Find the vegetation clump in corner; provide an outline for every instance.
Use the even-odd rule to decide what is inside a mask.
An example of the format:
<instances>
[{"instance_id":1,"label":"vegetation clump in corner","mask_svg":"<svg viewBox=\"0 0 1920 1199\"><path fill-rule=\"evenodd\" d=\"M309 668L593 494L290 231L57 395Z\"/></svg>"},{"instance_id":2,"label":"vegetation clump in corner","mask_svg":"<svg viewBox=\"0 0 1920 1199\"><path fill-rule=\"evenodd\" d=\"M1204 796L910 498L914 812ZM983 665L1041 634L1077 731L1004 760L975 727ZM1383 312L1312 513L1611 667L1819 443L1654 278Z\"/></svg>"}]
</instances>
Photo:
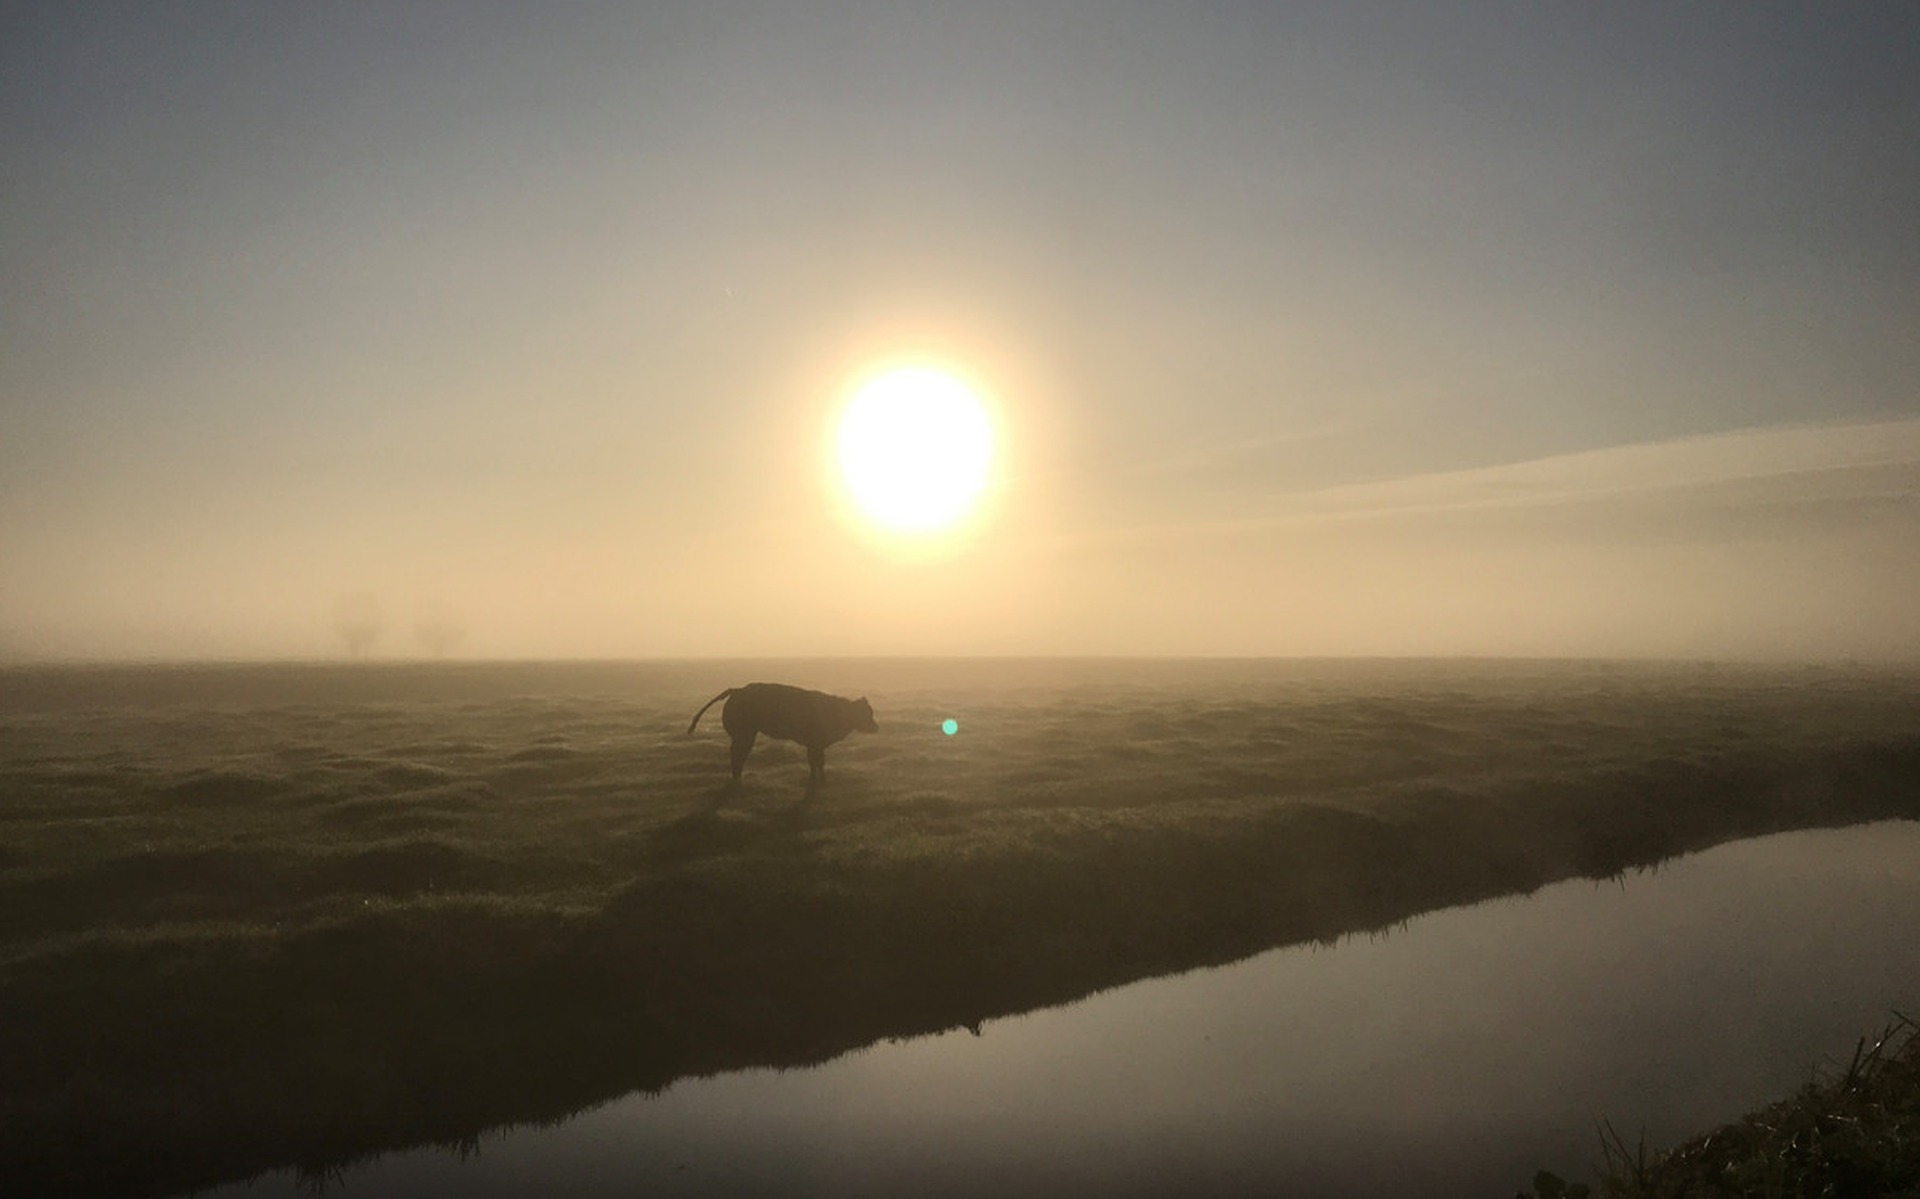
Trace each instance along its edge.
<instances>
[{"instance_id":1,"label":"vegetation clump in corner","mask_svg":"<svg viewBox=\"0 0 1920 1199\"><path fill-rule=\"evenodd\" d=\"M1876 1039L1861 1038L1844 1073L1811 1081L1793 1096L1662 1153L1649 1154L1643 1144L1630 1150L1609 1125L1602 1134L1607 1172L1599 1182L1599 1194L1617 1199L1718 1199L1724 1197L1795 1199L1818 1197L1920 1197L1920 1024L1899 1014ZM1535 1177L1533 1196L1539 1199L1582 1199L1591 1189L1544 1171Z\"/></svg>"}]
</instances>

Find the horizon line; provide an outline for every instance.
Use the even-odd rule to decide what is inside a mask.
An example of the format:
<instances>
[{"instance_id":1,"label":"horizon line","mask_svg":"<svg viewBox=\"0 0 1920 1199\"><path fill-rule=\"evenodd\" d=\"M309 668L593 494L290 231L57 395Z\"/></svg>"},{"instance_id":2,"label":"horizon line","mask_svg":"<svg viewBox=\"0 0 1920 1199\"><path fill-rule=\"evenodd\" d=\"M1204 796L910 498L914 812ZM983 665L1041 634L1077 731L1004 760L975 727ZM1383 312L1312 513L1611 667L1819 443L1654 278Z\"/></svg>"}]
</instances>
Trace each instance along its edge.
<instances>
[{"instance_id":1,"label":"horizon line","mask_svg":"<svg viewBox=\"0 0 1920 1199\"><path fill-rule=\"evenodd\" d=\"M744 654L463 656L200 656L188 657L88 656L0 657L0 670L44 668L125 668L294 666L307 667L585 665L618 665L765 662L1071 662L1428 662L1737 665L1794 667L1825 666L1856 668L1920 668L1920 655L1877 657L1855 654L1812 657L1733 654L1676 655L1672 654L1338 653L1015 653L991 654L826 653Z\"/></svg>"}]
</instances>

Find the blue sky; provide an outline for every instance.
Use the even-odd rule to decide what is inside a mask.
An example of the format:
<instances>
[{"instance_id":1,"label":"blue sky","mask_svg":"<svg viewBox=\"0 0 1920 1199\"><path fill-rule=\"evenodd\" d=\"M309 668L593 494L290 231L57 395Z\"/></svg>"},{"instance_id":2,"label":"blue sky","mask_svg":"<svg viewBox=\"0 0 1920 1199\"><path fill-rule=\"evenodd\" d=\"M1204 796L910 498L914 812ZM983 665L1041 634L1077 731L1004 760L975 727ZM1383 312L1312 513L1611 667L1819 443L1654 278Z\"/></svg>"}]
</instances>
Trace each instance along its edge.
<instances>
[{"instance_id":1,"label":"blue sky","mask_svg":"<svg viewBox=\"0 0 1920 1199\"><path fill-rule=\"evenodd\" d=\"M420 653L419 621L458 622L469 655L933 653L1371 653L1920 658L1920 18L1906 5L380 5L10 5L0 43L0 425L0 655L61 657L338 655L341 603L371 596L385 654ZM889 544L845 517L822 446L850 379L900 357L953 365L989 392L1001 437L995 488L967 535L920 547Z\"/></svg>"}]
</instances>

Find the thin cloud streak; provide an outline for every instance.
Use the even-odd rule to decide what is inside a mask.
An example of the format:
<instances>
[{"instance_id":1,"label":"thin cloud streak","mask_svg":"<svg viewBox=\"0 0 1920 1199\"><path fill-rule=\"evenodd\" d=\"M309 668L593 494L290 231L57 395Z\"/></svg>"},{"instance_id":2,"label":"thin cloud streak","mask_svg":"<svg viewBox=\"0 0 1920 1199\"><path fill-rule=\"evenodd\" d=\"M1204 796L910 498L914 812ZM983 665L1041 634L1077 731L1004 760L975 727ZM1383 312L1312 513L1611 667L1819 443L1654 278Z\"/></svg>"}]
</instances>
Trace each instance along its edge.
<instances>
[{"instance_id":1,"label":"thin cloud streak","mask_svg":"<svg viewBox=\"0 0 1920 1199\"><path fill-rule=\"evenodd\" d=\"M1753 501L1865 499L1920 496L1920 418L1882 422L1761 428L1607 448L1471 469L1429 473L1267 496L1268 511L1246 517L1141 526L1111 532L1122 538L1188 535L1492 510L1620 501L1740 484L1761 484ZM1900 471L1909 466L1917 471L1911 478ZM1897 476L1890 493L1888 475ZM1778 494L1790 484L1791 495Z\"/></svg>"},{"instance_id":2,"label":"thin cloud streak","mask_svg":"<svg viewBox=\"0 0 1920 1199\"><path fill-rule=\"evenodd\" d=\"M1586 501L1830 472L1854 472L1920 463L1920 419L1860 424L1768 428L1606 448L1484 468L1419 475L1401 479L1328 488L1297 497L1306 515L1368 516Z\"/></svg>"}]
</instances>

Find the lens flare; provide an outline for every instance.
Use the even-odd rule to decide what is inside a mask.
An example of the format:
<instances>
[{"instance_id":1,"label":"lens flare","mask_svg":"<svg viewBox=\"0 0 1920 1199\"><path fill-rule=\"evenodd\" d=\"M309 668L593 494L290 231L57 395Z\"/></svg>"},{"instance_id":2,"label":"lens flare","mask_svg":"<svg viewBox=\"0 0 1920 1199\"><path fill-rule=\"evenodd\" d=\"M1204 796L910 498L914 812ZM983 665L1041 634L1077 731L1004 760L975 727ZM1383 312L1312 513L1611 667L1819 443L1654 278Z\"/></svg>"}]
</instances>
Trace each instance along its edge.
<instances>
[{"instance_id":1,"label":"lens flare","mask_svg":"<svg viewBox=\"0 0 1920 1199\"><path fill-rule=\"evenodd\" d=\"M958 726L957 721L952 718L947 718L942 723L941 728L943 733L949 736L955 735L958 730Z\"/></svg>"}]
</instances>

